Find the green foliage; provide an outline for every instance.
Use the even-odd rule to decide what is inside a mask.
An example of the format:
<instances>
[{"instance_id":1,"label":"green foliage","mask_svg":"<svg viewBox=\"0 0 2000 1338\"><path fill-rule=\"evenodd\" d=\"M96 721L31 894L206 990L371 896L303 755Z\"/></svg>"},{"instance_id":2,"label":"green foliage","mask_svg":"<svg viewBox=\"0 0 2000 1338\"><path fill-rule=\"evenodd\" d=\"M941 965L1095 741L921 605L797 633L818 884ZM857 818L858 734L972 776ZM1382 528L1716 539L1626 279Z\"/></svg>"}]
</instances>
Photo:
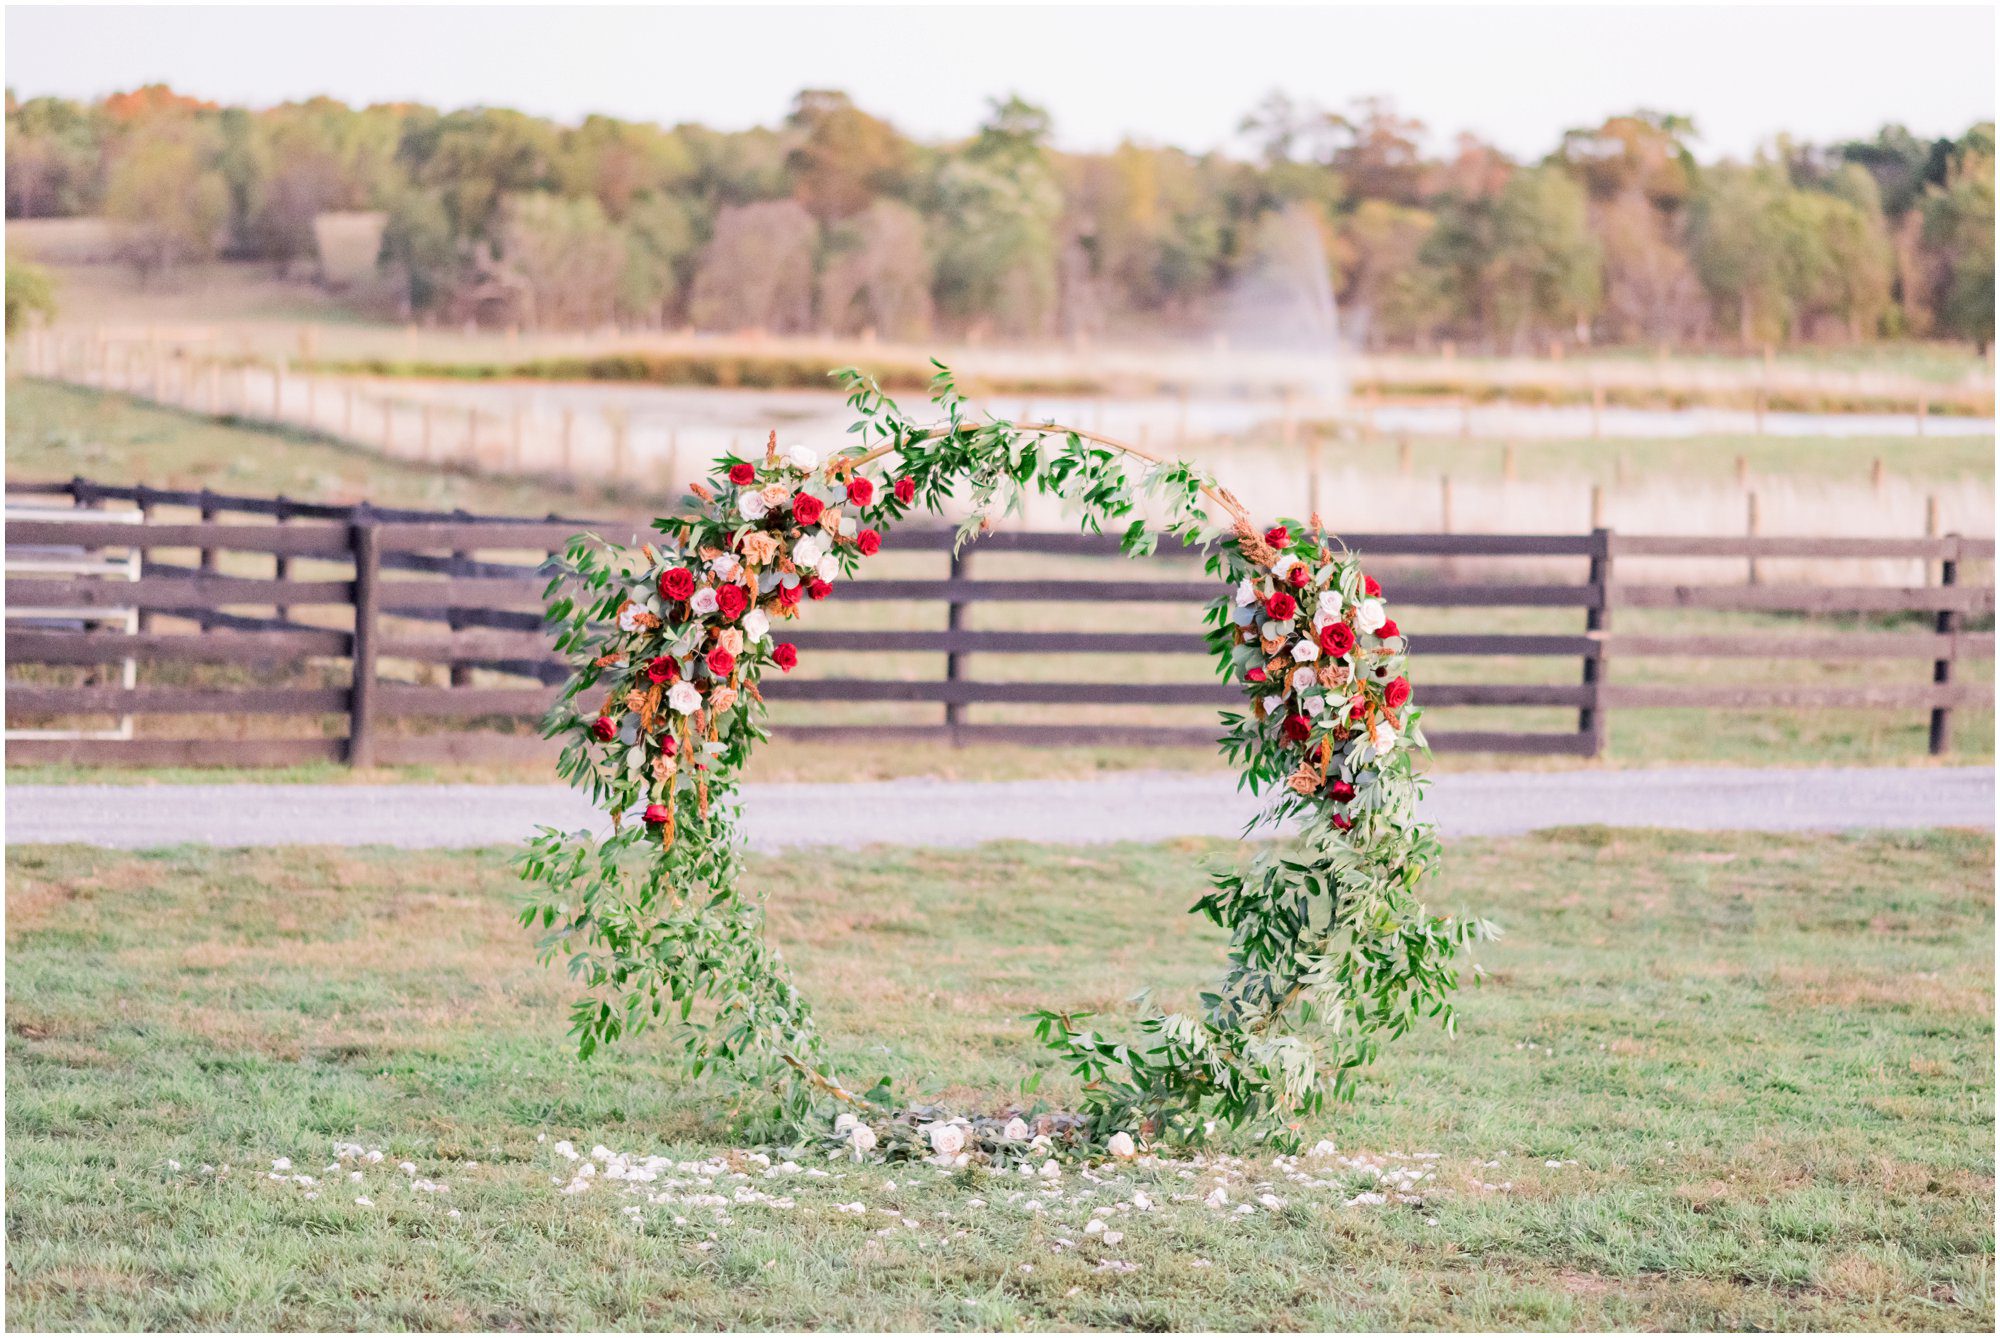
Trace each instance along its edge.
<instances>
[{"instance_id":1,"label":"green foliage","mask_svg":"<svg viewBox=\"0 0 2000 1338\"><path fill-rule=\"evenodd\" d=\"M57 310L54 284L47 271L38 266L9 259L5 267L5 333L10 338L33 317L52 320Z\"/></svg>"},{"instance_id":2,"label":"green foliage","mask_svg":"<svg viewBox=\"0 0 2000 1338\"><path fill-rule=\"evenodd\" d=\"M856 446L825 464L798 446L761 464L726 459L682 514L657 521L662 538L634 554L581 535L550 568L548 623L573 672L543 728L564 743L558 771L612 819L610 836L542 830L520 865L535 891L521 919L542 931L541 956L564 959L584 990L570 1017L582 1056L661 1021L672 1024L696 1073L715 1066L777 1093L777 1119L798 1129L824 1095L879 1109L887 1093L858 1097L828 1074L811 1015L765 936L761 904L739 887L732 806L738 774L762 731L758 679L772 665L789 671L791 646L770 644L773 620L797 616L806 576L817 600L908 512L966 503L961 546L1038 494L1060 498L1087 532L1117 532L1128 555L1150 554L1162 538L1208 548L1207 568L1225 591L1208 609L1209 644L1220 672L1250 690L1254 709L1225 715L1221 747L1254 792L1274 791L1263 821L1298 821L1303 834L1244 869L1220 869L1196 910L1230 933L1230 969L1193 1015L1147 1012L1135 1043L1105 1037L1083 1015L1037 1012L1036 1034L1084 1085L1084 1117L1064 1127L1071 1138L1097 1142L1125 1130L1170 1143L1199 1139L1214 1119L1287 1143L1298 1119L1351 1092L1382 1044L1428 1017L1450 1029L1459 950L1493 933L1485 922L1432 915L1417 890L1439 853L1434 833L1416 819L1421 708L1407 707L1401 642L1353 555L1329 553L1320 535L1255 535L1239 508L1189 463L1147 461L1074 431L978 419L941 363L930 396L937 421L918 424L858 371L843 369ZM1292 646L1290 629L1310 596L1322 615L1296 644L1329 674L1323 691L1285 681L1297 655L1270 682L1259 653ZM852 542L819 513L847 502L865 527ZM1234 529L1218 529L1204 498L1222 502ZM1317 638L1330 622L1345 644Z\"/></svg>"}]
</instances>

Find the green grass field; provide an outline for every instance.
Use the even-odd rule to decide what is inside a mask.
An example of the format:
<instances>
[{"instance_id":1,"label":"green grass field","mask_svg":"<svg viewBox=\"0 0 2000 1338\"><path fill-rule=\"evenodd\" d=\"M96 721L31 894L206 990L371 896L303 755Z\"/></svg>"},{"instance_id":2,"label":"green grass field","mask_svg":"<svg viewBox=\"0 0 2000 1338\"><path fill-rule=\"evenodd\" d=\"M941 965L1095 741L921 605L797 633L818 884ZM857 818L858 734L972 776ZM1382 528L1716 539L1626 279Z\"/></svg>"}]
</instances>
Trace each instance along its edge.
<instances>
[{"instance_id":1,"label":"green grass field","mask_svg":"<svg viewBox=\"0 0 2000 1338\"><path fill-rule=\"evenodd\" d=\"M1838 838L1577 831L1454 845L1434 901L1485 912L1505 926L1453 1041L1427 1031L1393 1049L1357 1102L1305 1130L1341 1152L1287 1166L1225 1142L1243 1162L1069 1168L1058 1181L799 1160L821 1178L733 1159L637 1188L600 1177L575 1196L557 1141L695 1161L744 1148L728 1089L684 1080L655 1036L579 1067L562 1037L566 982L532 964L503 853L10 849L7 880L9 1325L16 1328L1693 1328L1990 1329L1993 1323L1993 875L1991 834L1942 832ZM1039 1059L1021 1014L1037 1003L1110 1009L1144 983L1178 1003L1217 969L1222 944L1183 911L1203 884L1196 858L1225 848L1191 841L1170 846L809 853L752 861L782 943L820 1010L840 1070L995 1109ZM1364 1168L1367 1159L1433 1173L1401 1203ZM386 1154L327 1173L336 1141ZM277 1157L316 1185L270 1180Z\"/></svg>"}]
</instances>

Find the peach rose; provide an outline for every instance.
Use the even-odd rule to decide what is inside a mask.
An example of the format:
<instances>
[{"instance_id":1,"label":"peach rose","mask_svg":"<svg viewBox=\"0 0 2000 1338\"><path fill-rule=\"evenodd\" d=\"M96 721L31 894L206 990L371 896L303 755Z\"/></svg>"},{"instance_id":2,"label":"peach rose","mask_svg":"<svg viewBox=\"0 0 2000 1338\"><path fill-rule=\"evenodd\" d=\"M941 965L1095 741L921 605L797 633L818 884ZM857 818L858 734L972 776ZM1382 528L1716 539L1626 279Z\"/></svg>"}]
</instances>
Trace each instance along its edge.
<instances>
[{"instance_id":1,"label":"peach rose","mask_svg":"<svg viewBox=\"0 0 2000 1338\"><path fill-rule=\"evenodd\" d=\"M743 650L744 634L739 628L731 627L720 630L716 638L716 644L734 657L740 656Z\"/></svg>"},{"instance_id":2,"label":"peach rose","mask_svg":"<svg viewBox=\"0 0 2000 1338\"><path fill-rule=\"evenodd\" d=\"M752 565L761 566L769 564L777 554L779 545L777 539L769 533L761 531L754 531L745 535L739 544L744 558Z\"/></svg>"}]
</instances>

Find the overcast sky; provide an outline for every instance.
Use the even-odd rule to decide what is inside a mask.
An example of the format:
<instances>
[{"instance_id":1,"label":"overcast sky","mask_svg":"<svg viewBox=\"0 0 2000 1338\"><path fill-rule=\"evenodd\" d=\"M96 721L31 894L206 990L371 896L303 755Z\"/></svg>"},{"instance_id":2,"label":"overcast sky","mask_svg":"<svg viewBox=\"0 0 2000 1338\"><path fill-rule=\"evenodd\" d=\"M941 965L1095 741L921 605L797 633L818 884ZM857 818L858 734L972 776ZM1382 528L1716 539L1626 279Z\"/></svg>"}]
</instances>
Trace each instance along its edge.
<instances>
[{"instance_id":1,"label":"overcast sky","mask_svg":"<svg viewBox=\"0 0 2000 1338\"><path fill-rule=\"evenodd\" d=\"M1059 145L1103 149L1128 136L1197 149L1232 146L1241 115L1273 88L1331 107L1363 94L1384 94L1432 127L1434 147L1469 129L1521 157L1548 152L1562 131L1640 106L1692 114L1702 157L1745 154L1781 131L1820 142L1868 133L1885 121L1901 121L1921 135L1953 134L1995 113L1994 15L1991 7L1385 7L759 7L723 7L7 7L5 78L16 94L88 98L158 80L213 101L262 105L324 93L358 103L411 99L445 107L500 104L572 122L590 111L666 123L691 120L732 129L777 122L800 87L836 87L921 139L957 138L976 126L988 99L1014 90L1052 110Z\"/></svg>"}]
</instances>

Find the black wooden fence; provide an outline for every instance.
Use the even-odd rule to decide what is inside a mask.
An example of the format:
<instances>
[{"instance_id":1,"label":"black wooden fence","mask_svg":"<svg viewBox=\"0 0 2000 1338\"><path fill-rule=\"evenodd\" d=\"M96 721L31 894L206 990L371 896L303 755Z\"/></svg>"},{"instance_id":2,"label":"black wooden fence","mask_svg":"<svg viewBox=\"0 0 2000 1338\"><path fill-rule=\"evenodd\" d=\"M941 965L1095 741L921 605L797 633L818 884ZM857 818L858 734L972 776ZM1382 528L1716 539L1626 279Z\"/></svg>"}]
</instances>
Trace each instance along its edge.
<instances>
[{"instance_id":1,"label":"black wooden fence","mask_svg":"<svg viewBox=\"0 0 2000 1338\"><path fill-rule=\"evenodd\" d=\"M84 509L134 502L154 519L141 526L75 519L10 523L8 545L147 551L141 580L39 575L8 580L8 717L47 720L89 714L320 718L322 733L307 737L222 737L198 728L181 737L13 740L13 760L102 764L268 765L333 760L359 765L506 760L545 756L549 745L517 725L544 712L562 672L539 625L542 585L534 563L585 527L621 543L648 533L643 526L304 503L75 481L9 486L9 493L59 496ZM1950 750L1952 708L1991 703L1991 684L1958 682L1958 662L1993 658L1993 633L1964 631L1964 619L1993 613L1993 586L1961 583L1961 562L1992 563L1992 540L1635 536L1600 530L1584 535L1345 535L1372 559L1565 559L1582 575L1571 581L1398 580L1390 594L1395 609L1535 607L1576 611L1575 633L1414 634L1412 652L1426 661L1446 657L1554 657L1575 662L1570 683L1424 683L1428 707L1554 707L1575 712L1573 729L1440 731L1430 735L1438 751L1601 755L1611 710L1634 708L1871 708L1928 711L1933 754ZM939 576L845 581L838 601L943 605L937 630L842 630L805 626L787 636L803 650L942 655L942 673L914 678L769 676L763 688L772 702L879 703L939 710L931 717L872 724L780 724L773 731L791 737L1033 744L1210 744L1214 727L1106 722L1104 706L1239 706L1239 689L1216 682L999 681L969 676L969 656L1203 655L1195 606L1215 592L1184 555L1161 554L1141 579L981 579L971 568L986 553L1113 556L1117 541L1100 536L997 532L955 556L949 530L897 531L896 551L937 554ZM1617 579L1625 558L1918 559L1936 565L1938 584L1886 586L1633 584ZM1679 686L1615 683L1608 670L1619 658L1654 657L1929 661L1932 681L1807 685L1748 682ZM1846 630L1749 637L1736 633L1649 635L1614 631L1617 610L1654 608L1924 616L1925 630ZM250 674L316 665L323 682L308 686L232 682L84 684L23 681L13 671L30 666L107 666L132 658L145 666L214 666ZM1153 606L1155 631L981 630L965 625L975 606L1075 604ZM107 632L61 618L63 609L138 608L139 633ZM1079 707L1061 722L974 722L969 707ZM269 577L225 573L229 567L268 563ZM511 718L513 733L464 725ZM191 522L160 519L165 509L193 510ZM195 553L177 563L150 554Z\"/></svg>"}]
</instances>

